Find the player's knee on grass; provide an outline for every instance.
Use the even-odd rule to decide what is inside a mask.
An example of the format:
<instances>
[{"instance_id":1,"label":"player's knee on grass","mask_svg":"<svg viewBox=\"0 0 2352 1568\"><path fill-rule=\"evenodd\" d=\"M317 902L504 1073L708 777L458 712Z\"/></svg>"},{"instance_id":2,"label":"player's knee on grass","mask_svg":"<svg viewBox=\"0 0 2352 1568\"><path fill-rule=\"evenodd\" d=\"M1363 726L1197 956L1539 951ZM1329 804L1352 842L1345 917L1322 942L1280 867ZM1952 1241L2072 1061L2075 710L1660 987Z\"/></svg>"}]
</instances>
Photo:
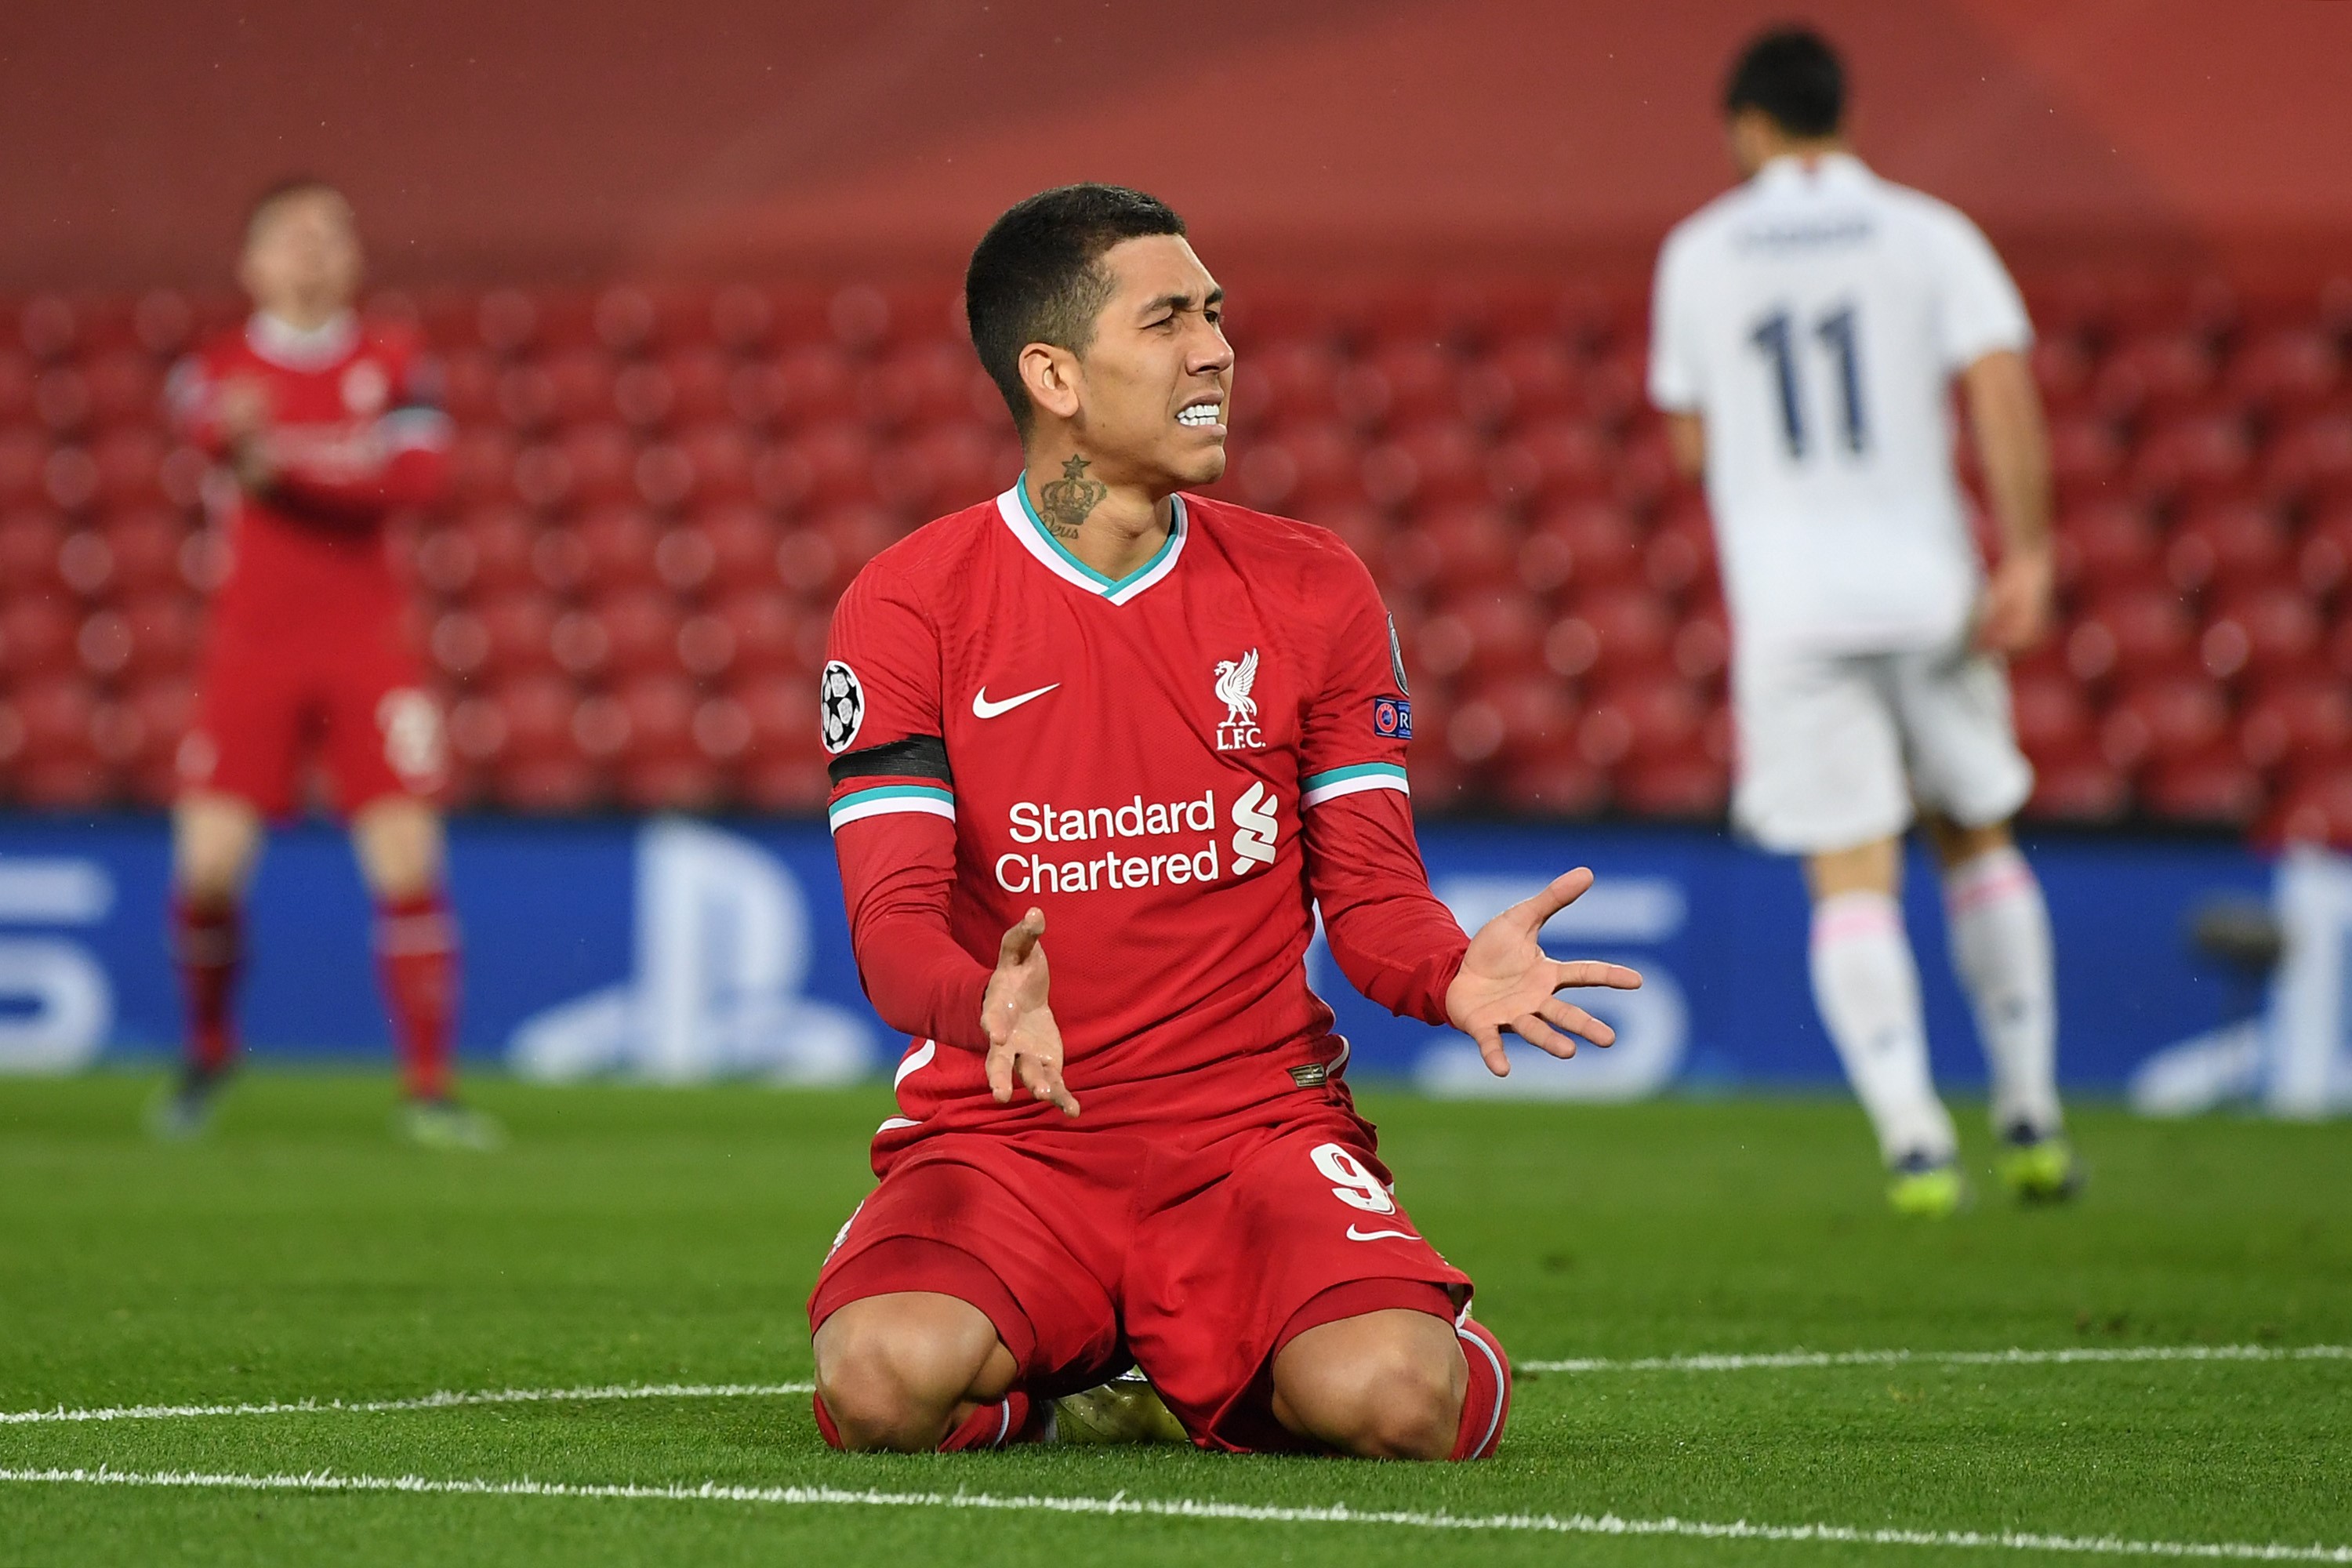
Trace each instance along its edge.
<instances>
[{"instance_id":1,"label":"player's knee on grass","mask_svg":"<svg viewBox=\"0 0 2352 1568\"><path fill-rule=\"evenodd\" d=\"M819 1327L814 1340L817 1395L834 1428L825 1435L845 1449L921 1452L937 1448L964 1404L1003 1396L1016 1369L986 1314L952 1296L909 1292L868 1298L845 1304Z\"/></svg>"},{"instance_id":2,"label":"player's knee on grass","mask_svg":"<svg viewBox=\"0 0 2352 1568\"><path fill-rule=\"evenodd\" d=\"M1468 1384L1468 1370L1452 1323L1425 1312L1390 1309L1338 1321L1303 1331L1278 1353L1274 1367L1276 1415L1291 1430L1353 1456L1376 1458L1444 1460L1454 1450Z\"/></svg>"}]
</instances>

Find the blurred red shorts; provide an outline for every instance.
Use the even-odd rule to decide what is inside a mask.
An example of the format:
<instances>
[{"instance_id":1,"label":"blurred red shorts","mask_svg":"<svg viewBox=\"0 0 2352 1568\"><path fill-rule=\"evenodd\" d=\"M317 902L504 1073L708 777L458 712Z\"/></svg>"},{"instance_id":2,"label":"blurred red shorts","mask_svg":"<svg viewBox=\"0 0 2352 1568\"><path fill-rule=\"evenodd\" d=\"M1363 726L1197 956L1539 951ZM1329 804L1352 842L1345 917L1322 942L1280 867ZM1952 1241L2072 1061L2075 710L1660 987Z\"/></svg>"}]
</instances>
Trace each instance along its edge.
<instances>
[{"instance_id":1,"label":"blurred red shorts","mask_svg":"<svg viewBox=\"0 0 2352 1568\"><path fill-rule=\"evenodd\" d=\"M381 797L404 795L431 800L445 784L446 763L441 714L396 620L340 628L332 635L217 625L200 671L195 717L178 755L183 793L222 793L246 800L271 818L289 816L299 805L303 765L314 754L325 772L335 808L347 817Z\"/></svg>"}]
</instances>

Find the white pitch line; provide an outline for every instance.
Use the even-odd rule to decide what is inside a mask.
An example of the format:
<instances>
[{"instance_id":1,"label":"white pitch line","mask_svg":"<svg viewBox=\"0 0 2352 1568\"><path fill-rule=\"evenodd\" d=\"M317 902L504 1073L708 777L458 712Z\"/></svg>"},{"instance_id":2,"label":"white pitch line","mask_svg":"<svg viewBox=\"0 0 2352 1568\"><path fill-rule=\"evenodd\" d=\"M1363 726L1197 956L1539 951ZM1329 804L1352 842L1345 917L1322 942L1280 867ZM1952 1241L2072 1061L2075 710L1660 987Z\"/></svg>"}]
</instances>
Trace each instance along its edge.
<instances>
[{"instance_id":1,"label":"white pitch line","mask_svg":"<svg viewBox=\"0 0 2352 1568\"><path fill-rule=\"evenodd\" d=\"M1698 1372L1901 1365L2020 1365L2168 1362L2267 1362L2352 1359L2352 1346L2317 1345L2293 1347L2229 1345L1946 1352L1900 1350L1691 1355L1631 1359L1581 1358L1515 1362L1516 1373L1573 1373L1656 1371ZM811 1394L812 1382L758 1384L641 1384L436 1393L416 1397L373 1401L309 1398L279 1402L45 1409L0 1412L0 1426L251 1416L333 1412L372 1414L501 1405L677 1398L683 1399L788 1396Z\"/></svg>"},{"instance_id":2,"label":"white pitch line","mask_svg":"<svg viewBox=\"0 0 2352 1568\"><path fill-rule=\"evenodd\" d=\"M418 1397L369 1401L349 1401L339 1398L257 1403L70 1408L0 1412L0 1425L128 1421L335 1412L376 1413L428 1410L475 1405L673 1398L686 1399L776 1396L812 1394L814 1383L801 1382L764 1384L646 1384L435 1393Z\"/></svg>"},{"instance_id":3,"label":"white pitch line","mask_svg":"<svg viewBox=\"0 0 2352 1568\"><path fill-rule=\"evenodd\" d=\"M1747 1354L1700 1354L1634 1359L1589 1358L1520 1361L1513 1363L1515 1372L1565 1373L1659 1371L1698 1372L1901 1365L1967 1365L1991 1366L2169 1362L2267 1362L2352 1359L2352 1346L2325 1344L2292 1347L2250 1345L2106 1347L2034 1351L2022 1349L1988 1352L1885 1350L1824 1352L1797 1352Z\"/></svg>"},{"instance_id":4,"label":"white pitch line","mask_svg":"<svg viewBox=\"0 0 2352 1568\"><path fill-rule=\"evenodd\" d=\"M1289 1524L1347 1524L1441 1531L1622 1536L1666 1536L1717 1540L2018 1550L2121 1556L2352 1563L2352 1545L2144 1541L2111 1536L2068 1536L2011 1531L1945 1531L1658 1519L1627 1519L1612 1514L1461 1514L1352 1509L1344 1504L1303 1508L1187 1499L878 1491L814 1486L573 1484L538 1481L341 1475L326 1472L258 1475L175 1471L148 1472L79 1469L0 1469L0 1482L331 1493L385 1493L620 1500L711 1501L783 1506L846 1506L1172 1518Z\"/></svg>"}]
</instances>

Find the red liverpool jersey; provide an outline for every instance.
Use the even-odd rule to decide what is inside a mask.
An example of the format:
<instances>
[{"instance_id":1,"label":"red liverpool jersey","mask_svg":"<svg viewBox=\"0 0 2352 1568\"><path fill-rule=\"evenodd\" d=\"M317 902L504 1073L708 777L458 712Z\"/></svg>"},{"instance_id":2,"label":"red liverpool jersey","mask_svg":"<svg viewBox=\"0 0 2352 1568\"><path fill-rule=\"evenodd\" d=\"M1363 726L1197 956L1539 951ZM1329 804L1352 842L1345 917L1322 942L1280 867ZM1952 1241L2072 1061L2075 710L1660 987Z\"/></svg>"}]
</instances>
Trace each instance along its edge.
<instances>
[{"instance_id":1,"label":"red liverpool jersey","mask_svg":"<svg viewBox=\"0 0 2352 1568\"><path fill-rule=\"evenodd\" d=\"M1066 1077L1089 1126L1181 1121L1223 1114L1337 1071L1346 1053L1303 970L1318 904L1339 966L1367 994L1395 1011L1438 1022L1466 939L1430 890L1413 837L1404 762L1412 713L1394 633L1363 564L1329 531L1202 498L1175 497L1169 540L1143 568L1115 582L1080 563L1043 528L1019 483L992 502L935 521L874 559L843 596L833 624L821 718L835 779L829 811L862 977L881 1016L916 1038L899 1073L900 1110L877 1143L877 1160L936 1130L1059 1121L1059 1112L1024 1098L998 1108L984 1085L980 1001L1003 931L1034 905L1045 910L1053 1008L1066 1047Z\"/></svg>"},{"instance_id":2,"label":"red liverpool jersey","mask_svg":"<svg viewBox=\"0 0 2352 1568\"><path fill-rule=\"evenodd\" d=\"M248 495L222 473L209 490L215 519L226 531L230 567L212 603L217 635L299 627L378 636L381 621L397 614L403 599L381 526L391 512L434 500L445 481L451 426L441 409L435 370L405 331L363 324L349 312L311 331L299 331L265 313L208 344L175 369L167 393L173 412L188 437L217 458L228 455L221 421L224 395L241 381L258 386L268 409L266 443L277 477L266 496Z\"/></svg>"}]
</instances>

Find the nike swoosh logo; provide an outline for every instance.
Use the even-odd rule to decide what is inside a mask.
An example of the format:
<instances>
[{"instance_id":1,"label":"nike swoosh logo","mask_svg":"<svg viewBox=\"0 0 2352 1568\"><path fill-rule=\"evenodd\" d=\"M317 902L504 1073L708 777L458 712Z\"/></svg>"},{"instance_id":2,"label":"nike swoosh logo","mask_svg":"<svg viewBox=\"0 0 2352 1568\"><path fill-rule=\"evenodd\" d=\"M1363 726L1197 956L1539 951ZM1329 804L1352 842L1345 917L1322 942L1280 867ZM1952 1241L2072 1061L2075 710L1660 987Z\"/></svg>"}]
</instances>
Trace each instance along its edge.
<instances>
[{"instance_id":1,"label":"nike swoosh logo","mask_svg":"<svg viewBox=\"0 0 2352 1568\"><path fill-rule=\"evenodd\" d=\"M1355 1241L1367 1241L1384 1238L1396 1238L1418 1241L1423 1239L1414 1234L1395 1230L1360 1231L1351 1223L1346 1233L1347 1238Z\"/></svg>"},{"instance_id":2,"label":"nike swoosh logo","mask_svg":"<svg viewBox=\"0 0 2352 1568\"><path fill-rule=\"evenodd\" d=\"M999 716L1058 688L1057 682L999 701L991 701L986 698L984 686L976 692L972 703L972 711L975 717L984 720Z\"/></svg>"}]
</instances>

